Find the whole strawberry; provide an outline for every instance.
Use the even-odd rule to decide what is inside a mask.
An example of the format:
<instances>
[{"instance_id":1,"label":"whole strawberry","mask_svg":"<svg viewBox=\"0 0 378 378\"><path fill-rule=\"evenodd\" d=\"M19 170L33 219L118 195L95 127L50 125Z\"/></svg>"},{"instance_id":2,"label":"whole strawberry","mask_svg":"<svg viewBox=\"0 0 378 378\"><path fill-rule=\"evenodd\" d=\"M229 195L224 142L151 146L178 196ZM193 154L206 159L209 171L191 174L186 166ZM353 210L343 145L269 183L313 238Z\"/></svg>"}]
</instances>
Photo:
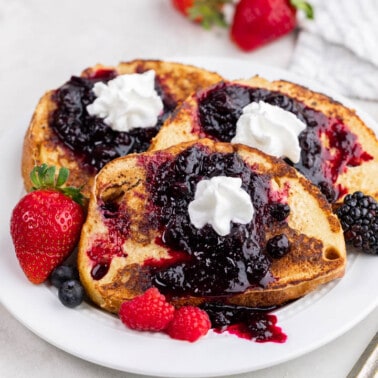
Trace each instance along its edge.
<instances>
[{"instance_id":1,"label":"whole strawberry","mask_svg":"<svg viewBox=\"0 0 378 378\"><path fill-rule=\"evenodd\" d=\"M11 216L10 229L15 251L21 267L29 280L33 283L38 284L44 282L49 276L52 271L65 260L75 247L78 241L84 219L84 211L82 205L84 199L79 189L63 186L67 179L69 173L66 168L61 168L56 178L55 167L49 167L44 164L33 169L30 176L33 186L32 191L24 196L15 207Z\"/></svg>"},{"instance_id":2,"label":"whole strawberry","mask_svg":"<svg viewBox=\"0 0 378 378\"><path fill-rule=\"evenodd\" d=\"M296 13L298 8L303 10L308 18L313 19L313 10L310 4L302 0L240 0L236 6L230 32L231 38L242 50L249 51L258 48L290 32L296 27L297 23Z\"/></svg>"}]
</instances>

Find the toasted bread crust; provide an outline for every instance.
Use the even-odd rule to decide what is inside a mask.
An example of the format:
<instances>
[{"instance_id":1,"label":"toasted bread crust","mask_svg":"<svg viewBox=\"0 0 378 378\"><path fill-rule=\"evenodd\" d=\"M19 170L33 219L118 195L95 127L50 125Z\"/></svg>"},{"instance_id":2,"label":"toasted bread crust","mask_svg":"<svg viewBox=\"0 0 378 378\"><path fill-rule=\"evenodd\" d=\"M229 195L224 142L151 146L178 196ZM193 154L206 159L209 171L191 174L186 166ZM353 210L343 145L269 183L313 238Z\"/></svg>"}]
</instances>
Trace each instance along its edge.
<instances>
[{"instance_id":1,"label":"toasted bread crust","mask_svg":"<svg viewBox=\"0 0 378 378\"><path fill-rule=\"evenodd\" d=\"M45 163L59 167L64 166L70 169L70 176L67 184L83 188L83 193L88 197L95 173L81 168L78 159L72 151L61 142L49 125L49 119L56 106L53 100L54 89L44 94L37 105L28 129L25 135L24 140L21 170L25 188L28 192L31 188L29 174L34 166ZM194 66L156 60L135 60L128 62L123 62L115 67L98 64L83 71L81 75L88 78L97 71L104 69L115 69L118 74L124 74L154 70L164 84L164 88L177 103L181 103L190 94L204 87L214 84L222 79L218 74Z\"/></svg>"},{"instance_id":2,"label":"toasted bread crust","mask_svg":"<svg viewBox=\"0 0 378 378\"><path fill-rule=\"evenodd\" d=\"M168 249L154 240L160 235L158 230L148 228L149 232L145 232L145 224L149 209L149 198L146 186L146 171L138 162L143 157L153 157L163 152L175 156L190 146L197 143L207 147L212 152L236 152L256 173L269 174L273 184L278 188L289 187L288 201L291 211L288 221L288 226L271 226L267 233L267 237L280 233L286 233L291 243L291 250L289 254L280 259L274 260L270 269L275 279L264 288L252 287L241 293L221 298L224 302L250 306L261 306L278 305L302 296L315 289L321 284L343 276L346 263L345 243L340 225L329 205L319 191L301 175L280 160L243 145L233 145L205 139L176 145L164 151L147 152L140 155L130 155L115 160L106 165L96 177L92 190L87 220L83 228L79 247L78 262L81 280L90 298L99 306L110 312L117 312L121 303L132 298L146 290L151 284L144 261L153 258L159 260L169 257ZM123 245L123 250L127 252L127 257L113 257L108 273L102 278L95 281L90 274L94 264L87 254L96 235L107 235L107 228L104 224L98 205L109 198L116 198L127 206L131 222L128 228L128 236ZM205 297L186 297L172 297L171 302L178 306L185 304L199 305L209 299Z\"/></svg>"},{"instance_id":3,"label":"toasted bread crust","mask_svg":"<svg viewBox=\"0 0 378 378\"><path fill-rule=\"evenodd\" d=\"M365 152L372 156L372 159L358 166L348 168L344 173L340 174L336 184L348 189L346 194L359 190L373 197L378 200L378 177L376 173L378 170L378 141L377 137L374 133L360 118L353 109L348 108L324 94L318 93L297 84L281 80L271 82L259 76L256 76L248 80L243 80L233 81L233 83L256 88L262 88L280 92L303 103L313 109L321 112L328 117L337 118L343 121L353 133L358 136L358 140ZM193 95L186 100L172 115L165 123L151 143L150 150L156 150L163 149L175 144L195 140L201 137L195 130L199 130L198 107L197 97ZM341 202L344 196L341 196L337 202Z\"/></svg>"}]
</instances>

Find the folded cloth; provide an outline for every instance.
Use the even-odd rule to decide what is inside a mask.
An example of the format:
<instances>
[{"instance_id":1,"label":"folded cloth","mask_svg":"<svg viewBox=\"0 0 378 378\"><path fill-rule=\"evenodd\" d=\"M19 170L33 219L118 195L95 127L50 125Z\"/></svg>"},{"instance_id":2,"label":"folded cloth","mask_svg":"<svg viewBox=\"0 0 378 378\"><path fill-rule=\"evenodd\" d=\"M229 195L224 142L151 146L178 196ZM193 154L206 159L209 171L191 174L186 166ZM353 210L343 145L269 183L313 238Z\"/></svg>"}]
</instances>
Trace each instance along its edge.
<instances>
[{"instance_id":1,"label":"folded cloth","mask_svg":"<svg viewBox=\"0 0 378 378\"><path fill-rule=\"evenodd\" d=\"M349 0L311 0L315 13L314 20L299 20L300 30L296 47L294 51L290 68L294 72L310 78L322 83L347 96L368 100L378 100L378 23L375 19L378 15L378 0L363 0L359 1Z\"/></svg>"}]
</instances>

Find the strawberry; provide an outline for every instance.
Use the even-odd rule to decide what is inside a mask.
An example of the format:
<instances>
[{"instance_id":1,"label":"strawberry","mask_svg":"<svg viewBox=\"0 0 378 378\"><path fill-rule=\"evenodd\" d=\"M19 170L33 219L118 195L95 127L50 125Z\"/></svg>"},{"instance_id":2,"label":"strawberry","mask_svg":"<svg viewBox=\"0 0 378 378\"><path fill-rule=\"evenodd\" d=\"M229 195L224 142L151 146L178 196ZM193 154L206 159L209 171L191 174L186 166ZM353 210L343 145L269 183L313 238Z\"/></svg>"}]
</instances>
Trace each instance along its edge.
<instances>
[{"instance_id":1,"label":"strawberry","mask_svg":"<svg viewBox=\"0 0 378 378\"><path fill-rule=\"evenodd\" d=\"M313 10L310 4L302 0L240 0L236 7L230 31L231 38L242 50L249 51L255 49L272 41L290 32L296 27L297 23L296 15L297 9L303 10L308 18L313 19Z\"/></svg>"},{"instance_id":2,"label":"strawberry","mask_svg":"<svg viewBox=\"0 0 378 378\"><path fill-rule=\"evenodd\" d=\"M122 303L119 312L119 316L122 322L131 329L142 331L155 331L155 332L164 330L172 319L175 309L171 304L167 302L164 296L159 292L157 288L152 287L141 295L136 297L131 300Z\"/></svg>"},{"instance_id":3,"label":"strawberry","mask_svg":"<svg viewBox=\"0 0 378 378\"><path fill-rule=\"evenodd\" d=\"M175 313L173 319L169 324L166 330L166 332L171 338L193 342L197 340L201 337L207 334L208 331L211 327L211 323L208 314L203 310L197 307L191 306L185 306L178 309Z\"/></svg>"},{"instance_id":4,"label":"strawberry","mask_svg":"<svg viewBox=\"0 0 378 378\"><path fill-rule=\"evenodd\" d=\"M29 280L33 283L38 284L44 282L55 268L71 253L78 241L84 219L84 211L82 205L84 198L78 189L71 187L62 187L68 177L69 171L64 168L60 169L57 179L55 173L55 167L49 167L44 164L34 168L30 175L33 186L32 191L24 196L18 203L13 210L10 222L10 229L15 251L21 267Z\"/></svg>"},{"instance_id":5,"label":"strawberry","mask_svg":"<svg viewBox=\"0 0 378 378\"><path fill-rule=\"evenodd\" d=\"M174 7L182 14L188 18L193 21L201 24L204 28L209 29L212 25L222 26L226 26L226 22L222 10L224 4L233 2L230 0L171 0Z\"/></svg>"}]
</instances>

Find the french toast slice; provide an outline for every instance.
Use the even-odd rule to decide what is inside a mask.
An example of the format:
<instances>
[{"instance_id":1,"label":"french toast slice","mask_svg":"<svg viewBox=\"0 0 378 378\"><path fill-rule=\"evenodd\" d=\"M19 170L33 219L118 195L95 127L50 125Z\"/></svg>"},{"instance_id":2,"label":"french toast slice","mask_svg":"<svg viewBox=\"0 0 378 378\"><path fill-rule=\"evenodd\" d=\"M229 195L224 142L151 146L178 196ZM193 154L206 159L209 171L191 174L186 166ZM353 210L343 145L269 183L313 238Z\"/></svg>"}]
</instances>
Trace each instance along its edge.
<instances>
[{"instance_id":1,"label":"french toast slice","mask_svg":"<svg viewBox=\"0 0 378 378\"><path fill-rule=\"evenodd\" d=\"M329 204L319 190L294 169L281 160L244 145L216 142L208 138L176 145L164 150L133 154L113 160L104 167L95 178L88 209L88 216L82 230L78 254L78 265L81 281L93 303L110 312L117 312L121 303L142 293L151 286L155 286L175 305L198 305L213 301L231 304L262 307L281 304L305 295L322 284L343 276L346 264L345 244L340 224ZM193 200L198 182L221 176L240 178L243 190L247 192L255 210L252 220L246 223L231 222L229 234L221 236L208 223L200 229L192 224L188 212L189 203ZM275 241L287 243L287 247L274 249Z\"/></svg>"},{"instance_id":2,"label":"french toast slice","mask_svg":"<svg viewBox=\"0 0 378 378\"><path fill-rule=\"evenodd\" d=\"M68 184L79 187L83 186L83 193L89 196L89 190L95 174L105 163L114 158L132 152L139 152L148 148L150 140L157 132L163 121L173 110L177 105L193 92L217 82L223 79L216 73L189 65L172 62L153 60L135 60L128 62L123 62L114 67L98 64L83 71L80 77L73 77L58 89L47 91L39 101L24 139L22 162L22 174L26 191L31 189L29 174L34 166L45 163L59 167L63 166L70 169L70 176ZM146 129L135 129L132 133L112 131L100 118L89 116L85 106L94 99L92 88L95 82L101 81L105 82L119 75L145 72L152 69L155 73L155 87L163 101L164 109L158 120L158 124Z\"/></svg>"},{"instance_id":3,"label":"french toast slice","mask_svg":"<svg viewBox=\"0 0 378 378\"><path fill-rule=\"evenodd\" d=\"M305 124L305 128L298 136L299 145L301 149L299 162L294 163L285 159L307 178L320 188L330 202L336 207L340 204L346 194L360 191L378 200L378 139L374 133L353 110L325 95L291 82L281 80L269 81L259 76L255 76L250 79L220 83L190 96L165 123L151 144L150 150L163 149L175 144L205 137L229 143L235 135L237 123L244 107L251 102L263 101L293 113Z\"/></svg>"}]
</instances>

